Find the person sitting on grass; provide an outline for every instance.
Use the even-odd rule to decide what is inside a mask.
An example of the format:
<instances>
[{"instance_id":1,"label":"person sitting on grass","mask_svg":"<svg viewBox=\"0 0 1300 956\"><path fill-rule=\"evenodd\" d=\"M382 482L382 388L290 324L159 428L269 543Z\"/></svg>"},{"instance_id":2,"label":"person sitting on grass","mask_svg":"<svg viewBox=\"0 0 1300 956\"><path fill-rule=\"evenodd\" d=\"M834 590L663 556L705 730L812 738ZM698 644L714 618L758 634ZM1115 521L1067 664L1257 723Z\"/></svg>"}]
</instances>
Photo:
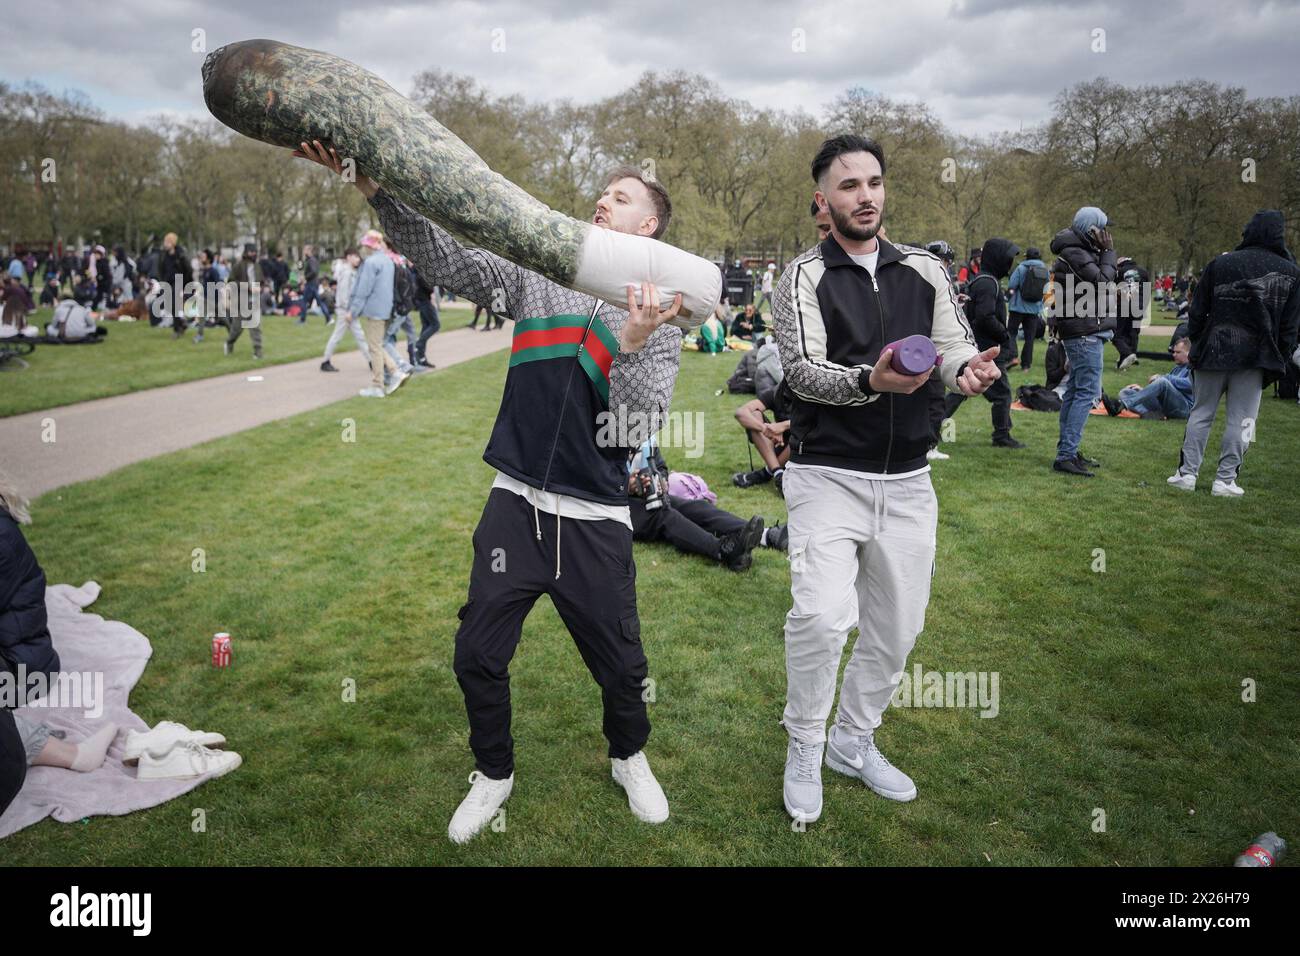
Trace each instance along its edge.
<instances>
[{"instance_id":1,"label":"person sitting on grass","mask_svg":"<svg viewBox=\"0 0 1300 956\"><path fill-rule=\"evenodd\" d=\"M1184 336L1174 346L1174 368L1165 375L1151 375L1146 387L1133 384L1124 387L1115 399L1103 392L1101 399L1108 415L1115 417L1137 417L1161 419L1188 419L1194 400L1194 392L1189 362L1190 340Z\"/></svg>"},{"instance_id":2,"label":"person sitting on grass","mask_svg":"<svg viewBox=\"0 0 1300 956\"><path fill-rule=\"evenodd\" d=\"M765 390L736 410L735 417L746 431L748 438L758 450L764 466L752 471L733 474L733 483L739 488L748 488L775 480L778 493L782 491L783 468L790 456L791 449L787 441L790 426L791 400L789 390L783 379L775 388ZM766 414L769 410L773 413L774 421L768 421Z\"/></svg>"},{"instance_id":3,"label":"person sitting on grass","mask_svg":"<svg viewBox=\"0 0 1300 956\"><path fill-rule=\"evenodd\" d=\"M24 696L33 675L43 674L49 687L58 681L60 662L49 631L45 602L46 580L40 565L19 526L30 521L26 501L6 476L0 474L0 680L13 683ZM10 805L25 781L28 766L50 766L87 773L101 766L117 733L117 725L111 723L76 745L53 736L49 726L19 715L0 704L0 814ZM20 669L26 680L19 679Z\"/></svg>"},{"instance_id":4,"label":"person sitting on grass","mask_svg":"<svg viewBox=\"0 0 1300 956\"><path fill-rule=\"evenodd\" d=\"M748 341L764 331L765 327L761 314L757 312L753 304L747 304L742 311L737 313L734 318L731 326L730 335Z\"/></svg>"},{"instance_id":5,"label":"person sitting on grass","mask_svg":"<svg viewBox=\"0 0 1300 956\"><path fill-rule=\"evenodd\" d=\"M46 328L47 339L57 339L63 342L77 342L89 339L101 339L107 334L107 330L99 327L97 323L98 316L84 305L69 298L64 298L56 308L52 317Z\"/></svg>"},{"instance_id":6,"label":"person sitting on grass","mask_svg":"<svg viewBox=\"0 0 1300 956\"><path fill-rule=\"evenodd\" d=\"M133 289L133 297L125 301L117 308L109 310L102 315L105 320L127 321L132 320L147 321L150 315L146 294L149 288L148 280L137 274L131 281Z\"/></svg>"},{"instance_id":7,"label":"person sitting on grass","mask_svg":"<svg viewBox=\"0 0 1300 956\"><path fill-rule=\"evenodd\" d=\"M647 441L629 460L629 508L634 541L665 541L683 553L700 555L720 563L730 571L742 572L752 567L752 551L756 546L785 549L788 533L783 525L765 528L762 517L753 516L748 522L706 500L680 497L668 493L668 469L657 446Z\"/></svg>"},{"instance_id":8,"label":"person sitting on grass","mask_svg":"<svg viewBox=\"0 0 1300 956\"><path fill-rule=\"evenodd\" d=\"M46 283L39 297L39 304L43 307L48 306L52 307L57 303L60 292L60 286L57 276L47 276Z\"/></svg>"}]
</instances>

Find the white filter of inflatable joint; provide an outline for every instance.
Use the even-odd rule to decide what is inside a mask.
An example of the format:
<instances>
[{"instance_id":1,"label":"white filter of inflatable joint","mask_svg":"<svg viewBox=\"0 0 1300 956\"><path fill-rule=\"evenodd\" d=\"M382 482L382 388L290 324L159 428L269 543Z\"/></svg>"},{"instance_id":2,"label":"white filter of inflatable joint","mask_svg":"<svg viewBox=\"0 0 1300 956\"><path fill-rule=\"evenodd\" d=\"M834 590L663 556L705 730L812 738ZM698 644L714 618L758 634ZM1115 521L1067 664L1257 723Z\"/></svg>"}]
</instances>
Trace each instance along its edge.
<instances>
[{"instance_id":1,"label":"white filter of inflatable joint","mask_svg":"<svg viewBox=\"0 0 1300 956\"><path fill-rule=\"evenodd\" d=\"M661 308L667 308L679 292L683 297L681 311L670 323L686 330L698 328L712 313L721 297L722 281L720 270L710 261L649 237L631 235L593 226L587 232L581 247L573 288L617 306L627 304L627 285L636 285L635 299L640 302L640 285L643 281L655 284Z\"/></svg>"}]
</instances>

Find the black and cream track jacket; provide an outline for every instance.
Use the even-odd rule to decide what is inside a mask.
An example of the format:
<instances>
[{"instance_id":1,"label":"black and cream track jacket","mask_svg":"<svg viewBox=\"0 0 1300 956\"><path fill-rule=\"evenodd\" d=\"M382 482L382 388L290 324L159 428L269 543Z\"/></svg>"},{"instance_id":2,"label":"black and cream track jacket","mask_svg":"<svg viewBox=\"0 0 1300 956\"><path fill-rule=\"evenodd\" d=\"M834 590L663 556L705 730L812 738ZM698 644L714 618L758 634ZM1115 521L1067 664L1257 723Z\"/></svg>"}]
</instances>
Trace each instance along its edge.
<instances>
[{"instance_id":1,"label":"black and cream track jacket","mask_svg":"<svg viewBox=\"0 0 1300 956\"><path fill-rule=\"evenodd\" d=\"M944 361L936 372L948 389L957 391L956 379L966 363L978 353L972 331L959 305L943 261L923 249L881 241L875 276L853 261L832 236L790 262L782 275L774 299L775 332L787 383L794 397L791 431L792 463L822 465L878 474L904 473L925 467L929 439L928 390L924 387L909 395L872 392L868 380L873 366L886 345L912 334L929 335Z\"/></svg>"}]
</instances>

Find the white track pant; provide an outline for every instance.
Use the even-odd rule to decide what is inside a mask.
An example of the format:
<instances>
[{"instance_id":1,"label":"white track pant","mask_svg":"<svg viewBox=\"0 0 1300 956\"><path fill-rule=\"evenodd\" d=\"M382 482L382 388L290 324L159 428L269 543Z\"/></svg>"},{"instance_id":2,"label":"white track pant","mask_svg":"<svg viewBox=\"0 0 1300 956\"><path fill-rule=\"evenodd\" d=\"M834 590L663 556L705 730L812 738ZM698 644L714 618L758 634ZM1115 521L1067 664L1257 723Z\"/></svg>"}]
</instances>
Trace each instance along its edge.
<instances>
[{"instance_id":1,"label":"white track pant","mask_svg":"<svg viewBox=\"0 0 1300 956\"><path fill-rule=\"evenodd\" d=\"M905 669L906 659L923 627L934 566L937 524L937 501L928 472L905 479L875 480L809 466L791 465L785 471L784 492L789 514L789 548L793 604L785 623L788 692L783 721L791 737L810 742L824 742L844 645L854 624L860 632L844 674L836 722L853 734L866 734L876 729Z\"/></svg>"}]
</instances>

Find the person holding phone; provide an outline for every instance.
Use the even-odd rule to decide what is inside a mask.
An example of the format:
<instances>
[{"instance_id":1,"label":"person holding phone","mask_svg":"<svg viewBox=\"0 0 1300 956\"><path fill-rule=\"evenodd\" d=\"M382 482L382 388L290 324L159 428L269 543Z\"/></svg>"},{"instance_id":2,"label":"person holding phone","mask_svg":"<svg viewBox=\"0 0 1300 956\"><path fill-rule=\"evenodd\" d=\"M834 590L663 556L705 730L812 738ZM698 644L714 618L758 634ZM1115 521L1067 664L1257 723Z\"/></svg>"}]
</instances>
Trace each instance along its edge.
<instances>
[{"instance_id":1,"label":"person holding phone","mask_svg":"<svg viewBox=\"0 0 1300 956\"><path fill-rule=\"evenodd\" d=\"M1084 428L1094 404L1101 394L1104 343L1113 338L1117 323L1108 306L1107 288L1116 278L1116 257L1107 214L1097 207L1085 206L1077 210L1071 226L1058 232L1049 246L1057 257L1052 267L1052 306L1048 313L1048 323L1063 345L1071 368L1059 417L1059 440L1053 470L1091 478L1099 462L1083 456L1080 449Z\"/></svg>"}]
</instances>

